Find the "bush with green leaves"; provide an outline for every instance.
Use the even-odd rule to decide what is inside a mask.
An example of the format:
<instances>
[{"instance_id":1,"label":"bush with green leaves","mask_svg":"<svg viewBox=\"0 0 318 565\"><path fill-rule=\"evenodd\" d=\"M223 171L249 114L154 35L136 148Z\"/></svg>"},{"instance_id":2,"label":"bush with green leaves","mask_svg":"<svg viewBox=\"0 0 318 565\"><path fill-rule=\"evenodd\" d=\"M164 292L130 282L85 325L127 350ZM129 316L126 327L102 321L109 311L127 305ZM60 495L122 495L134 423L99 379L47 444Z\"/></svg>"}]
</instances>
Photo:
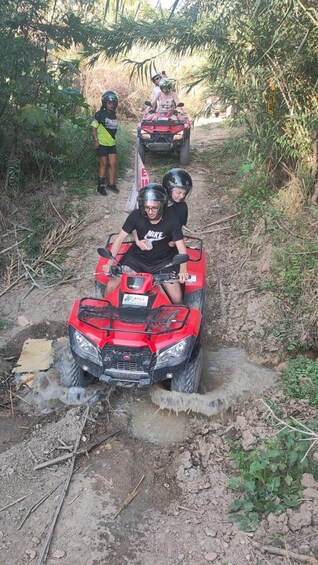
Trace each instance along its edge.
<instances>
[{"instance_id":1,"label":"bush with green leaves","mask_svg":"<svg viewBox=\"0 0 318 565\"><path fill-rule=\"evenodd\" d=\"M242 178L242 182L240 188L239 201L243 214L242 230L248 233L252 230L258 220L263 217L268 204L268 200L265 174L262 166L258 163L253 161L241 165L239 172Z\"/></svg>"},{"instance_id":2,"label":"bush with green leaves","mask_svg":"<svg viewBox=\"0 0 318 565\"><path fill-rule=\"evenodd\" d=\"M283 428L276 437L265 440L262 445L248 452L243 450L240 441L232 446L231 459L235 462L240 474L230 479L227 485L232 489L240 492L240 496L233 501L230 506L230 521L239 524L242 530L251 531L257 529L260 519L263 515L271 513L279 514L289 508L298 506L301 496L301 490L300 479L303 472L309 468L308 458L305 456L308 449L308 442L301 441L302 437L300 433Z\"/></svg>"},{"instance_id":3,"label":"bush with green leaves","mask_svg":"<svg viewBox=\"0 0 318 565\"><path fill-rule=\"evenodd\" d=\"M287 366L282 376L284 391L289 397L309 400L308 401L311 406L318 406L318 360L312 360L302 355L298 355L295 359L289 359Z\"/></svg>"}]
</instances>

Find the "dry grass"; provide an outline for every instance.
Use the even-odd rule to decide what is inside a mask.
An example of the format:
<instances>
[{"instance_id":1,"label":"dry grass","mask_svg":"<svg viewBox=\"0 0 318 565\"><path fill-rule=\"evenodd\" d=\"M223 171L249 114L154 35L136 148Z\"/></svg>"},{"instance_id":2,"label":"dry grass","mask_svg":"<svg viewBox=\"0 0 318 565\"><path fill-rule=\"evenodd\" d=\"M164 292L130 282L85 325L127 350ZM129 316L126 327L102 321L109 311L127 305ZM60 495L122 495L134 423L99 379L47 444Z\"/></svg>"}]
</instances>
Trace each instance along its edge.
<instances>
[{"instance_id":1,"label":"dry grass","mask_svg":"<svg viewBox=\"0 0 318 565\"><path fill-rule=\"evenodd\" d=\"M14 286L23 280L30 280L34 286L38 286L36 282L37 275L46 263L61 255L65 250L70 248L76 240L78 233L87 219L87 214L85 219L80 219L77 215L73 214L62 226L54 227L47 235L43 242L39 256L31 264L27 264L24 259L23 255L18 247L14 249L14 253L8 254L7 261L7 267L5 281L5 287L0 294L1 297Z\"/></svg>"},{"instance_id":2,"label":"dry grass","mask_svg":"<svg viewBox=\"0 0 318 565\"><path fill-rule=\"evenodd\" d=\"M306 202L306 197L304 183L293 174L292 173L289 182L281 189L279 191L273 200L273 204L276 209L282 213L285 217L289 219L293 219L301 213Z\"/></svg>"}]
</instances>

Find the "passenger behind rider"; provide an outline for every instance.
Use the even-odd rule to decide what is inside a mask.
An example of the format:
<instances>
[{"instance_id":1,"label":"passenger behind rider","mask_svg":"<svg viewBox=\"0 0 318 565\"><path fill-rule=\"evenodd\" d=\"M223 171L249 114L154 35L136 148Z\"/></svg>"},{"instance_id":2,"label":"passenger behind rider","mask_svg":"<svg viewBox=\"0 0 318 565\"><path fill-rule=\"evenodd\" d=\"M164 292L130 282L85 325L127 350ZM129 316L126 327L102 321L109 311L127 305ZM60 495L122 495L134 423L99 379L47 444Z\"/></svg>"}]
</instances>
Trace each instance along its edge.
<instances>
[{"instance_id":1,"label":"passenger behind rider","mask_svg":"<svg viewBox=\"0 0 318 565\"><path fill-rule=\"evenodd\" d=\"M188 206L185 200L192 188L192 178L186 171L180 168L172 168L163 176L162 185L166 190L168 197L168 208L171 209L177 218L181 227L186 226L188 218ZM141 249L144 249L144 243L139 239L135 230L133 234L136 245ZM175 245L173 241L169 241L169 246L174 247Z\"/></svg>"},{"instance_id":2,"label":"passenger behind rider","mask_svg":"<svg viewBox=\"0 0 318 565\"><path fill-rule=\"evenodd\" d=\"M165 71L161 72L161 73L155 70L152 74L151 77L151 81L152 81L154 86L153 87L150 98L153 99L155 95L159 92L160 92L159 81L160 83L161 78L168 78L165 76L163 76L163 72Z\"/></svg>"},{"instance_id":3,"label":"passenger behind rider","mask_svg":"<svg viewBox=\"0 0 318 565\"><path fill-rule=\"evenodd\" d=\"M180 168L172 168L164 176L162 182L163 187L165 188L168 194L168 207L172 209L174 213L177 217L181 227L186 226L188 218L188 206L185 200L192 188L192 178L186 171Z\"/></svg>"},{"instance_id":4,"label":"passenger behind rider","mask_svg":"<svg viewBox=\"0 0 318 565\"><path fill-rule=\"evenodd\" d=\"M150 183L141 190L138 197L139 208L133 211L127 218L113 243L111 251L113 256L116 257L125 238L135 230L139 241L139 247L134 242L120 260L124 272L136 273L141 272L156 274L164 268L164 272L174 271L175 267L166 267L175 254L175 250L168 243L173 241L178 252L183 254L187 252L182 233L181 227L174 213L168 206L168 195L163 186L155 183ZM179 280L172 283L161 283L172 303L182 303L182 292L180 283L184 283L188 278L186 262L180 266ZM107 284L105 294L109 293L119 286L121 279L113 277ZM110 259L102 269L108 274L114 261Z\"/></svg>"},{"instance_id":5,"label":"passenger behind rider","mask_svg":"<svg viewBox=\"0 0 318 565\"><path fill-rule=\"evenodd\" d=\"M152 90L151 97L150 96L151 100L160 90L159 83L162 78L167 79L168 79L168 77L165 71L158 72L155 69L151 75L151 81L153 82L154 86ZM176 90L175 85L174 83L171 90L175 91Z\"/></svg>"},{"instance_id":6,"label":"passenger behind rider","mask_svg":"<svg viewBox=\"0 0 318 565\"><path fill-rule=\"evenodd\" d=\"M153 109L159 112L170 112L174 111L179 103L178 97L175 91L173 91L172 83L169 79L162 78L159 82L160 91L157 92L151 101L151 105Z\"/></svg>"}]
</instances>

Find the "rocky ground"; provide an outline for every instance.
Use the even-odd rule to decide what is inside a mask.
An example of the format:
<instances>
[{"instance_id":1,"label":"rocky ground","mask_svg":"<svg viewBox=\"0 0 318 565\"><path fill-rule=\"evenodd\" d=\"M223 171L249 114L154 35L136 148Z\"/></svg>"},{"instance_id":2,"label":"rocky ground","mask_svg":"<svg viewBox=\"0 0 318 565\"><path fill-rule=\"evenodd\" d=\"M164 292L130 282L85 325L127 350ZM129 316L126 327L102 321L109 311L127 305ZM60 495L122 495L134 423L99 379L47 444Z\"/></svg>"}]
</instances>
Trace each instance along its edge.
<instances>
[{"instance_id":1,"label":"rocky ground","mask_svg":"<svg viewBox=\"0 0 318 565\"><path fill-rule=\"evenodd\" d=\"M265 518L256 532L245 533L229 522L228 506L235 496L226 484L237 471L229 457L229 439L241 439L244 450L250 451L271 429L270 413L260 398L249 398L216 419L206 418L194 413L177 415L159 410L150 403L148 391L113 391L101 401L91 405L67 406L56 400L47 412L27 403L22 391L17 393L11 371L26 338L59 338L66 334L66 321L74 298L91 293L97 254L91 251L104 243L107 234L119 229L125 216L124 208L132 176L131 170L120 183L120 196L110 195L106 198L92 194L85 199L86 221L76 242L68 252L66 263L75 279L48 292L26 284L17 285L1 297L1 312L12 324L0 334L2 378L0 474L1 478L0 535L0 565L20 565L28 563L55 565L204 565L211 562L218 565L318 563L318 485L310 474L303 475L304 496L299 508ZM191 164L188 168L195 186L189 202L190 216L189 226L193 233L203 236L209 264L204 340L205 346L213 349L227 345L244 347L254 362L275 365L281 361L279 345L268 331L268 320L272 307L266 296L257 292L257 281L267 273L269 250L258 245L257 234L250 250L243 247L235 231L233 197L237 180L233 162L225 170L213 157L208 163L202 158L207 149L219 147L234 133L213 123L209 128L197 126L193 130ZM284 407L285 413L299 419L309 407L290 401ZM151 180L158 181L162 173L162 163L153 157L147 165ZM284 400L278 383L265 393L280 406ZM73 460L71 451L78 443L79 455Z\"/></svg>"}]
</instances>

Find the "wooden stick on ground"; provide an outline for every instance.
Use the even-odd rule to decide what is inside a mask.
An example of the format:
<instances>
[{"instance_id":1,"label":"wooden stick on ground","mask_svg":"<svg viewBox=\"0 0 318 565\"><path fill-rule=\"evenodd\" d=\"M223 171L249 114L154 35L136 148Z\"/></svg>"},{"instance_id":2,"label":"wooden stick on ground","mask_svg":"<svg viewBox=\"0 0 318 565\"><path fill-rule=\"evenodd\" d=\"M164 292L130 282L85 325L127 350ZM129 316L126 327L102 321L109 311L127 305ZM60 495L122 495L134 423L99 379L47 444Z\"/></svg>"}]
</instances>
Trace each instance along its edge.
<instances>
[{"instance_id":1,"label":"wooden stick on ground","mask_svg":"<svg viewBox=\"0 0 318 565\"><path fill-rule=\"evenodd\" d=\"M225 226L214 229L207 229L202 231L201 234L202 235L210 234L213 233L229 229L231 229L231 226Z\"/></svg>"},{"instance_id":2,"label":"wooden stick on ground","mask_svg":"<svg viewBox=\"0 0 318 565\"><path fill-rule=\"evenodd\" d=\"M66 224L66 222L57 209L53 203L50 197L49 196L49 201L53 209L56 213L64 225Z\"/></svg>"},{"instance_id":3,"label":"wooden stick on ground","mask_svg":"<svg viewBox=\"0 0 318 565\"><path fill-rule=\"evenodd\" d=\"M12 397L12 391L10 386L9 392L10 404L11 412L11 416L14 417L14 409Z\"/></svg>"},{"instance_id":4,"label":"wooden stick on ground","mask_svg":"<svg viewBox=\"0 0 318 565\"><path fill-rule=\"evenodd\" d=\"M0 513L1 512L7 509L20 502L26 498L27 498L28 495L26 495L8 504L0 509Z\"/></svg>"},{"instance_id":5,"label":"wooden stick on ground","mask_svg":"<svg viewBox=\"0 0 318 565\"><path fill-rule=\"evenodd\" d=\"M15 396L17 398L33 408L35 407L29 402L25 399L19 395L15 393L11 390L11 395Z\"/></svg>"},{"instance_id":6,"label":"wooden stick on ground","mask_svg":"<svg viewBox=\"0 0 318 565\"><path fill-rule=\"evenodd\" d=\"M211 222L207 224L201 228L201 233L207 228L209 228L215 225L222 223L240 215L241 215L241 212L239 212L218 220Z\"/></svg>"},{"instance_id":7,"label":"wooden stick on ground","mask_svg":"<svg viewBox=\"0 0 318 565\"><path fill-rule=\"evenodd\" d=\"M54 534L54 530L66 496L70 485L74 470L75 462L79 446L81 439L86 423L89 412L89 407L87 407L84 416L82 425L75 444L74 449L73 456L69 473L64 485L58 506L57 507L46 538L45 543L38 560L37 564L41 565L45 564L49 551L52 539Z\"/></svg>"},{"instance_id":8,"label":"wooden stick on ground","mask_svg":"<svg viewBox=\"0 0 318 565\"><path fill-rule=\"evenodd\" d=\"M145 475L143 475L134 489L127 497L122 505L118 510L114 516L114 519L121 513L123 509L125 509L136 496L137 496L138 492L138 488L144 479L145 477Z\"/></svg>"},{"instance_id":9,"label":"wooden stick on ground","mask_svg":"<svg viewBox=\"0 0 318 565\"><path fill-rule=\"evenodd\" d=\"M65 481L62 481L48 492L31 507L29 509L24 517L20 523L17 529L20 530L27 519L30 515L32 513L60 486Z\"/></svg>"},{"instance_id":10,"label":"wooden stick on ground","mask_svg":"<svg viewBox=\"0 0 318 565\"><path fill-rule=\"evenodd\" d=\"M47 467L64 461L68 459L73 457L74 452L73 451L70 453L68 453L47 461L40 463L35 466L34 465L34 470L38 470ZM86 449L82 449L77 451L77 455L81 455L89 453L91 450L97 447L112 437L116 436L119 432L120 431L117 431L113 433L96 442L90 446L89 445Z\"/></svg>"},{"instance_id":11,"label":"wooden stick on ground","mask_svg":"<svg viewBox=\"0 0 318 565\"><path fill-rule=\"evenodd\" d=\"M298 554L291 551L279 548L272 546L264 546L263 549L265 552L273 554L278 555L289 558L294 559L299 562L311 565L318 565L318 560L314 557Z\"/></svg>"}]
</instances>

